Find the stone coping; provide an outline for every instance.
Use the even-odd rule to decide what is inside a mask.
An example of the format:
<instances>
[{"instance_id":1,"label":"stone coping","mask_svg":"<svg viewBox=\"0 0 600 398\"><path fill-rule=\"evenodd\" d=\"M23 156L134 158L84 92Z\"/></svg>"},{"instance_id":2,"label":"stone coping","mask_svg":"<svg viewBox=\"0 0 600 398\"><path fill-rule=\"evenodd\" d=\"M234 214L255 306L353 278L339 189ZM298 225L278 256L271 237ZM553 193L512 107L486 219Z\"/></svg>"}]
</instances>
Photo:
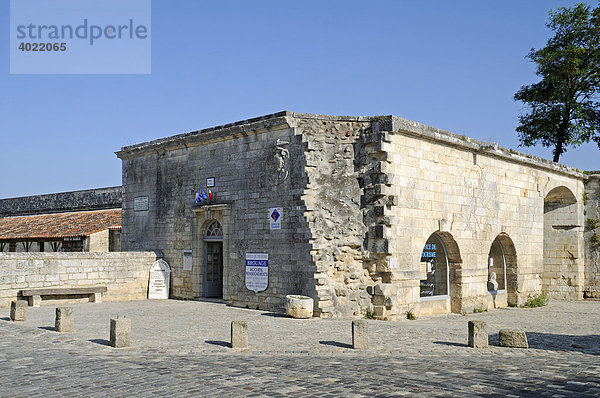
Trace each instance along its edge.
<instances>
[{"instance_id":1,"label":"stone coping","mask_svg":"<svg viewBox=\"0 0 600 398\"><path fill-rule=\"evenodd\" d=\"M29 215L81 211L88 211L121 208L123 190L122 186L99 188L65 192L19 197L0 199L0 217L4 217L20 215Z\"/></svg>"},{"instance_id":2,"label":"stone coping","mask_svg":"<svg viewBox=\"0 0 600 398\"><path fill-rule=\"evenodd\" d=\"M138 257L143 256L154 257L157 255L153 252L0 252L0 260L7 260L11 259L22 260L27 260L31 259L36 260L67 259L71 258L80 259L110 259L112 258L117 259L125 257Z\"/></svg>"},{"instance_id":3,"label":"stone coping","mask_svg":"<svg viewBox=\"0 0 600 398\"><path fill-rule=\"evenodd\" d=\"M341 116L303 113L287 111L282 111L276 113L186 133L125 147L115 153L121 159L133 158L150 152L165 151L199 145L203 143L240 137L252 132L271 129L275 127L292 128L297 126L296 119L308 119L345 122L358 122L373 123L373 132L402 133L464 149L477 153L482 153L510 161L581 179L585 178L582 172L574 168L513 150L501 147L496 143L487 142L460 135L410 120L391 115L381 116Z\"/></svg>"}]
</instances>

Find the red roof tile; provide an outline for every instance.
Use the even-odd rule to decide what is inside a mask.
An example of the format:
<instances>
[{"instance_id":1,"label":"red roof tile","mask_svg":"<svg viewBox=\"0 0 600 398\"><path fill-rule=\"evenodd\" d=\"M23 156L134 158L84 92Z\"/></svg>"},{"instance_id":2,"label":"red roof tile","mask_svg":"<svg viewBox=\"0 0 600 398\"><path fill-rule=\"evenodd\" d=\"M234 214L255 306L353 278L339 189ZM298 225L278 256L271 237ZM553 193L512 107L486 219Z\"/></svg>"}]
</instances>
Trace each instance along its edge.
<instances>
[{"instance_id":1,"label":"red roof tile","mask_svg":"<svg viewBox=\"0 0 600 398\"><path fill-rule=\"evenodd\" d=\"M38 239L59 238L87 236L93 233L114 227L121 227L121 209L113 210L91 211L85 212L76 212L41 215L0 218L0 240L19 239Z\"/></svg>"}]
</instances>

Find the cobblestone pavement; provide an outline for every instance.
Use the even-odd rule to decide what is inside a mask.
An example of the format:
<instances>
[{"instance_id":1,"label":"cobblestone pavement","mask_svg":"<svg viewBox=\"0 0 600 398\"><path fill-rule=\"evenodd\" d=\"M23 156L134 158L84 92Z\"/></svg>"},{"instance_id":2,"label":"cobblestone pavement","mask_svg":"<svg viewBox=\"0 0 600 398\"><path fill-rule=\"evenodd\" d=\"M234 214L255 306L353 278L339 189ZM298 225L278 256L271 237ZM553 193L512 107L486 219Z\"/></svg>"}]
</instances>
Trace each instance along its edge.
<instances>
[{"instance_id":1,"label":"cobblestone pavement","mask_svg":"<svg viewBox=\"0 0 600 398\"><path fill-rule=\"evenodd\" d=\"M552 302L547 307L532 309L511 308L464 316L454 314L399 322L369 321L371 350L365 351L351 350L351 319L320 319L298 320L260 311L227 307L217 303L167 300L90 304L65 304L74 308L76 332L58 333L54 331L54 306L28 307L28 321L12 323L7 316L0 318L0 397L61 396L315 396L372 397L423 394L430 396L511 396L600 396L600 302ZM116 315L127 316L132 321L132 348L114 349L108 346L109 318ZM473 319L487 321L492 347L478 350L466 347L467 321ZM227 348L230 320L248 321L251 347L245 351ZM500 328L517 328L527 331L530 349L509 349L496 346Z\"/></svg>"}]
</instances>

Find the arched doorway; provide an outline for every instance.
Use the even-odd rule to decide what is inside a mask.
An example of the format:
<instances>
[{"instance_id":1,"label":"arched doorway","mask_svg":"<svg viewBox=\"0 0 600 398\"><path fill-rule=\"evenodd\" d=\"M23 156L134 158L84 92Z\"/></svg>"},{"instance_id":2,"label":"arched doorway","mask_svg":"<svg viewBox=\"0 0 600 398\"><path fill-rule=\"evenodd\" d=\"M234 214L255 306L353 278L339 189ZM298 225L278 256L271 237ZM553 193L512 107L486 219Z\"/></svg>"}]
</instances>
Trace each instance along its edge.
<instances>
[{"instance_id":1,"label":"arched doorway","mask_svg":"<svg viewBox=\"0 0 600 398\"><path fill-rule=\"evenodd\" d=\"M507 293L507 303L516 305L518 300L517 295L518 288L517 257L515 247L511 238L507 234L503 233L497 236L491 245L488 257L488 284L487 289L490 294L495 295L499 293ZM497 285L494 286L493 279Z\"/></svg>"},{"instance_id":2,"label":"arched doorway","mask_svg":"<svg viewBox=\"0 0 600 398\"><path fill-rule=\"evenodd\" d=\"M424 246L421 256L420 263L420 270L419 293L421 301L426 301L440 299L450 299L451 312L460 312L460 300L461 294L460 289L456 280L456 269L462 262L458 246L451 234L447 232L438 231L431 234Z\"/></svg>"},{"instance_id":3,"label":"arched doorway","mask_svg":"<svg viewBox=\"0 0 600 398\"><path fill-rule=\"evenodd\" d=\"M205 231L204 238L204 265L203 296L209 298L218 298L223 296L223 231L220 223L216 220L209 223Z\"/></svg>"},{"instance_id":4,"label":"arched doorway","mask_svg":"<svg viewBox=\"0 0 600 398\"><path fill-rule=\"evenodd\" d=\"M583 271L580 266L580 240L582 234L578 222L577 199L571 190L563 185L550 190L544 200L544 228L542 286L542 290L553 297L566 299L570 298L577 299L582 293Z\"/></svg>"}]
</instances>

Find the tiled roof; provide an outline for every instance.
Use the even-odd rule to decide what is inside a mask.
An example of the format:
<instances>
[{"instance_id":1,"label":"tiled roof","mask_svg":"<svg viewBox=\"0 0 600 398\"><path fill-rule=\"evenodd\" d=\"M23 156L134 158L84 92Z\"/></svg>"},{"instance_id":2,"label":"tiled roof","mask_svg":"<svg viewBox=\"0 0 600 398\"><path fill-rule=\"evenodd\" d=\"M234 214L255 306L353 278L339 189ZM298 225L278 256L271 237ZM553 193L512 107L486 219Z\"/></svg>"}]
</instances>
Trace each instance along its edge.
<instances>
[{"instance_id":1,"label":"tiled roof","mask_svg":"<svg viewBox=\"0 0 600 398\"><path fill-rule=\"evenodd\" d=\"M93 233L114 227L120 227L121 223L121 209L108 210L64 213L41 215L12 217L0 218L0 240L17 239L42 239L55 238L78 237L87 236Z\"/></svg>"}]
</instances>

